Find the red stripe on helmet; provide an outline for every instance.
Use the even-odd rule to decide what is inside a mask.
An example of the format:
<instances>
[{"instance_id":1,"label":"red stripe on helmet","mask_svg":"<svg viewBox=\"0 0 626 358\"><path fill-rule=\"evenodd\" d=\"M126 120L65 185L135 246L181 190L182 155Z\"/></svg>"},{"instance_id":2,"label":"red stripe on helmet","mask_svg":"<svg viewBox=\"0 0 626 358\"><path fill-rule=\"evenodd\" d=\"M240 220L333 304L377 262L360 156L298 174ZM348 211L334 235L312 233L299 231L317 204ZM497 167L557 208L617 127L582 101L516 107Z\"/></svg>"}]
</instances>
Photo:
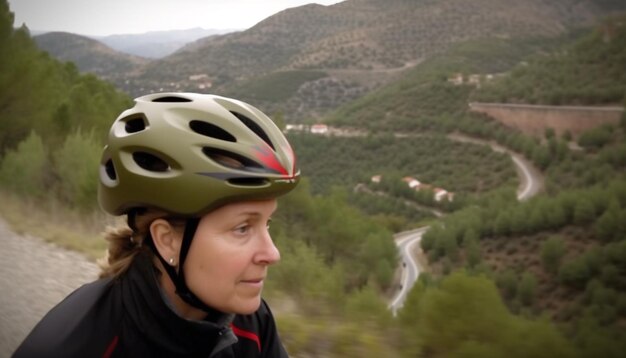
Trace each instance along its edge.
<instances>
[{"instance_id":1,"label":"red stripe on helmet","mask_svg":"<svg viewBox=\"0 0 626 358\"><path fill-rule=\"evenodd\" d=\"M260 161L265 167L273 170L279 173L284 175L288 175L287 171L282 165L274 153L269 146L265 147L255 146L256 151L255 155L256 159Z\"/></svg>"}]
</instances>

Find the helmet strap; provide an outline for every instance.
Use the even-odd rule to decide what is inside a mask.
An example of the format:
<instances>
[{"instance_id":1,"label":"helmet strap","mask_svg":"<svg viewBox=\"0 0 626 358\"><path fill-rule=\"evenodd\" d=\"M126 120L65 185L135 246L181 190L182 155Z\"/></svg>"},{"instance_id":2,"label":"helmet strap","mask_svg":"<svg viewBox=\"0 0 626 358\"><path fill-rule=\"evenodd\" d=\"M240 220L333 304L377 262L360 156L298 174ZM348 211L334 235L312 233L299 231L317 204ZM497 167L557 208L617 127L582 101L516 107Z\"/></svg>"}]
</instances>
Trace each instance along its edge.
<instances>
[{"instance_id":1,"label":"helmet strap","mask_svg":"<svg viewBox=\"0 0 626 358\"><path fill-rule=\"evenodd\" d=\"M161 263L170 279L174 283L176 290L176 294L183 299L186 303L207 313L208 313L207 319L213 321L223 314L207 305L198 298L188 287L185 281L184 272L184 264L192 241L198 226L200 218L189 218L186 222L179 258L178 271L163 258L156 248L156 247L149 232L148 235L148 241L149 245Z\"/></svg>"}]
</instances>

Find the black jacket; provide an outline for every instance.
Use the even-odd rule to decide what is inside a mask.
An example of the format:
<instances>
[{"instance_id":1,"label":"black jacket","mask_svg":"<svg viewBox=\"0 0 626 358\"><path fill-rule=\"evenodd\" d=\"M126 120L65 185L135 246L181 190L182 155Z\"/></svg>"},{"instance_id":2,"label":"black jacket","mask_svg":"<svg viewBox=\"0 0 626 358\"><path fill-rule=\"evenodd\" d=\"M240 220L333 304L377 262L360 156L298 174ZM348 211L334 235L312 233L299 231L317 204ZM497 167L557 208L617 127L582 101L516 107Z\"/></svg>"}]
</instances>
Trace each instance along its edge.
<instances>
[{"instance_id":1,"label":"black jacket","mask_svg":"<svg viewBox=\"0 0 626 358\"><path fill-rule=\"evenodd\" d=\"M276 332L275 321L264 300L256 313L249 315L216 315L204 321L191 321L180 317L166 304L158 285L150 258L144 255L138 255L127 273L116 279L102 279L83 286L75 291L50 311L38 324L15 352L13 358L48 357L101 357L106 358L131 357L288 357Z\"/></svg>"}]
</instances>

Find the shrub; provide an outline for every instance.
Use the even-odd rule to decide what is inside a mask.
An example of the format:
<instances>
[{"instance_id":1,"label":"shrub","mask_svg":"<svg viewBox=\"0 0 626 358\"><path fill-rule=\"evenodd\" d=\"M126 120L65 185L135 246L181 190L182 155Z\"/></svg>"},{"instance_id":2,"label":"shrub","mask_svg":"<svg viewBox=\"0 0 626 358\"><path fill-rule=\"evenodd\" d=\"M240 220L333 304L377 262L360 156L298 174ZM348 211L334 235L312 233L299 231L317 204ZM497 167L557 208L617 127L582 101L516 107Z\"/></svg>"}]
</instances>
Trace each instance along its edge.
<instances>
[{"instance_id":1,"label":"shrub","mask_svg":"<svg viewBox=\"0 0 626 358\"><path fill-rule=\"evenodd\" d=\"M60 178L59 183L60 194L63 199L76 206L82 208L91 208L95 206L96 202L98 176L98 165L102 149L95 139L93 133L85 135L78 131L67 137L63 145L54 155L54 168L57 175Z\"/></svg>"},{"instance_id":2,"label":"shrub","mask_svg":"<svg viewBox=\"0 0 626 358\"><path fill-rule=\"evenodd\" d=\"M26 139L19 143L16 150L7 152L2 161L0 167L0 184L6 188L22 195L28 195L36 197L43 196L46 191L45 185L46 174L48 170L48 161L42 140L40 136L34 132L32 132Z\"/></svg>"},{"instance_id":3,"label":"shrub","mask_svg":"<svg viewBox=\"0 0 626 358\"><path fill-rule=\"evenodd\" d=\"M554 274L558 272L562 258L565 253L565 246L561 238L556 236L550 238L541 244L541 258L544 269L549 272Z\"/></svg>"},{"instance_id":4,"label":"shrub","mask_svg":"<svg viewBox=\"0 0 626 358\"><path fill-rule=\"evenodd\" d=\"M591 276L591 271L586 260L582 256L573 260L567 262L563 264L559 270L559 279L564 283L571 286L578 288L584 288L587 282Z\"/></svg>"},{"instance_id":5,"label":"shrub","mask_svg":"<svg viewBox=\"0 0 626 358\"><path fill-rule=\"evenodd\" d=\"M590 130L582 134L579 138L578 143L583 147L590 149L596 149L600 148L604 146L610 142L612 138L612 127L607 125L599 127Z\"/></svg>"},{"instance_id":6,"label":"shrub","mask_svg":"<svg viewBox=\"0 0 626 358\"><path fill-rule=\"evenodd\" d=\"M522 276L519 284L517 289L518 293L518 297L523 305L532 305L535 299L537 286L537 279L533 274L529 272L525 272Z\"/></svg>"}]
</instances>

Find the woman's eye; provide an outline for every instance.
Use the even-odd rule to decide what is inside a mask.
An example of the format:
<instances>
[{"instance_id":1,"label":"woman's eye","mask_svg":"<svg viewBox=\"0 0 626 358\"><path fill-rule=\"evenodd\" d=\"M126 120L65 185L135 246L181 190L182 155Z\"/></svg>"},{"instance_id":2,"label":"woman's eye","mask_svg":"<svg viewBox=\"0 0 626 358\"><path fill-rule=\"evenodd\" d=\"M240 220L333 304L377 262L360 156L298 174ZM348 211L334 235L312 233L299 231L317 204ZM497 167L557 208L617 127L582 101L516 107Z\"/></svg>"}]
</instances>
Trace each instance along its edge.
<instances>
[{"instance_id":1,"label":"woman's eye","mask_svg":"<svg viewBox=\"0 0 626 358\"><path fill-rule=\"evenodd\" d=\"M272 221L271 219L267 221L266 226L267 229L271 229L270 228Z\"/></svg>"},{"instance_id":2,"label":"woman's eye","mask_svg":"<svg viewBox=\"0 0 626 358\"><path fill-rule=\"evenodd\" d=\"M250 226L246 224L244 225L242 225L235 228L234 231L237 234L242 235L246 234L249 230Z\"/></svg>"}]
</instances>

